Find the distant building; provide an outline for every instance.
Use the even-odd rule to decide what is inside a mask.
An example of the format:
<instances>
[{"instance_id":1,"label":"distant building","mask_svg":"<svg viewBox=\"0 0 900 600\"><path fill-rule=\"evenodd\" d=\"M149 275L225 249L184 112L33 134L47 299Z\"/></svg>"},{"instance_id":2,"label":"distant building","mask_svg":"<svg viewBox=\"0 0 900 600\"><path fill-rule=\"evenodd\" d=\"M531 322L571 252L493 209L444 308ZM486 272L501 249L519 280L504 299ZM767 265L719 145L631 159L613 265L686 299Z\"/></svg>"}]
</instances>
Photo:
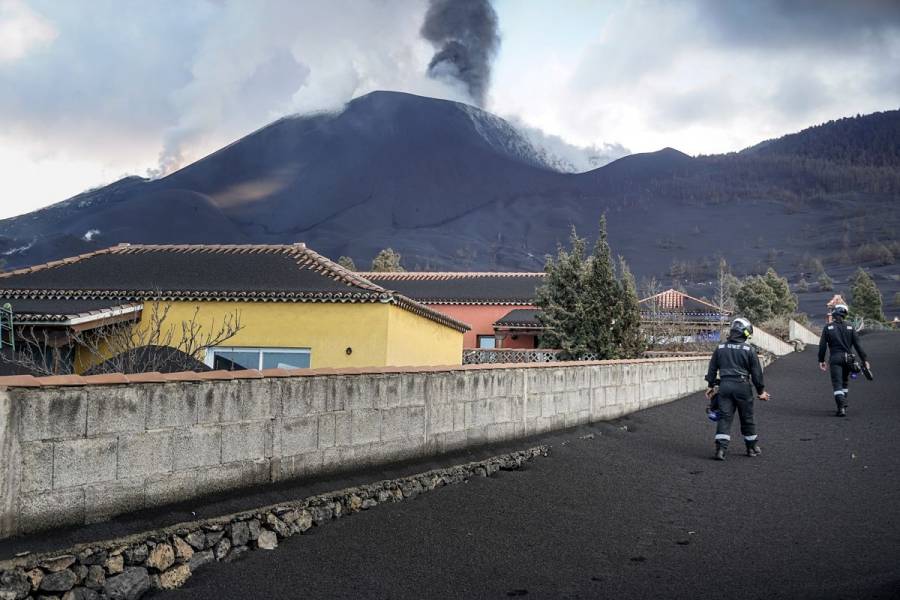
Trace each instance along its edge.
<instances>
[{"instance_id":1,"label":"distant building","mask_svg":"<svg viewBox=\"0 0 900 600\"><path fill-rule=\"evenodd\" d=\"M685 342L719 340L722 326L729 321L731 313L724 308L673 289L669 289L639 301L642 322L645 330L652 336L661 336L676 337Z\"/></svg>"},{"instance_id":2,"label":"distant building","mask_svg":"<svg viewBox=\"0 0 900 600\"><path fill-rule=\"evenodd\" d=\"M468 325L472 328L465 334L463 344L466 349L491 348L527 349L538 347L542 327L537 318L539 312L534 304L537 290L544 282L545 273L523 272L501 273L479 272L404 272L398 273L364 272L359 275L388 289L394 290Z\"/></svg>"},{"instance_id":3,"label":"distant building","mask_svg":"<svg viewBox=\"0 0 900 600\"><path fill-rule=\"evenodd\" d=\"M39 331L41 339L66 351L57 353L80 373L106 358L90 355L74 341L78 335L127 322L139 331L152 327L152 314L165 314L165 327L174 331L170 346L177 346L184 323L193 321L206 330L213 330L237 310L243 328L223 344L195 357L214 369L399 366L460 364L464 333L469 328L462 322L353 273L300 244L279 245L121 245L0 275L0 306L9 303L16 332Z\"/></svg>"}]
</instances>

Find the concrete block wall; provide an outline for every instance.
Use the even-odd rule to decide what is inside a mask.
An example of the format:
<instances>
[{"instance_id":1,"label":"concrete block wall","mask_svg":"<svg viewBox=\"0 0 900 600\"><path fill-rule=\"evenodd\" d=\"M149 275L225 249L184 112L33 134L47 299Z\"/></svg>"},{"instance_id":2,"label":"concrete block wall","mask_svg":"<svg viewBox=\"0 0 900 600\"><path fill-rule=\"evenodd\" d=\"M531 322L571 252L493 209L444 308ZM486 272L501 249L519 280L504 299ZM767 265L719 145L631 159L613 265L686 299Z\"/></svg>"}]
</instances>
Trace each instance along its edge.
<instances>
[{"instance_id":1,"label":"concrete block wall","mask_svg":"<svg viewBox=\"0 0 900 600\"><path fill-rule=\"evenodd\" d=\"M818 345L820 338L821 332L818 334L803 325L792 319L789 319L789 339L794 340L798 340L808 345Z\"/></svg>"},{"instance_id":2,"label":"concrete block wall","mask_svg":"<svg viewBox=\"0 0 900 600\"><path fill-rule=\"evenodd\" d=\"M0 537L61 526L105 520L119 514L244 487L445 452L464 447L496 442L619 416L674 399L703 388L707 357L529 365L500 365L357 372L242 372L240 380L230 373L214 372L204 377L162 376L155 382L130 381L127 377L47 379L14 378L0 393Z\"/></svg>"}]
</instances>

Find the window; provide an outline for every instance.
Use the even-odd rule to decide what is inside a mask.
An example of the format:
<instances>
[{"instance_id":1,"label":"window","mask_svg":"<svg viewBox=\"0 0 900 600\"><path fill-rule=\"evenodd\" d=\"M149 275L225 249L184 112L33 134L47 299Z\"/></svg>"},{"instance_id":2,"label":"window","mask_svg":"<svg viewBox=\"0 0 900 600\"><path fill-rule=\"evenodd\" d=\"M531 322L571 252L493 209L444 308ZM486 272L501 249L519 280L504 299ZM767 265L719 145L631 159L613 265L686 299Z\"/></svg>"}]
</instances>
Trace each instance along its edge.
<instances>
[{"instance_id":1,"label":"window","mask_svg":"<svg viewBox=\"0 0 900 600\"><path fill-rule=\"evenodd\" d=\"M492 335L477 335L477 347L481 349L492 349L496 348L496 338Z\"/></svg>"},{"instance_id":2,"label":"window","mask_svg":"<svg viewBox=\"0 0 900 600\"><path fill-rule=\"evenodd\" d=\"M311 353L309 349L259 348L230 348L219 347L208 349L205 363L215 370L238 370L279 368L286 369L309 368L311 363Z\"/></svg>"}]
</instances>

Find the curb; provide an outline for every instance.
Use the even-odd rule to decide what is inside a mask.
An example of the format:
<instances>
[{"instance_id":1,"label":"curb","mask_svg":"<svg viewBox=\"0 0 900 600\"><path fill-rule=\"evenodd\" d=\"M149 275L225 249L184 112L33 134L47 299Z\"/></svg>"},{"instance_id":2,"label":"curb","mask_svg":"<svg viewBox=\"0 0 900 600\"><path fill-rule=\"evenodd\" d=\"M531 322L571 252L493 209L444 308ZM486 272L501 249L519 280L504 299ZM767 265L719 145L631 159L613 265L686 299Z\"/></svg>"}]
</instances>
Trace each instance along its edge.
<instances>
[{"instance_id":1,"label":"curb","mask_svg":"<svg viewBox=\"0 0 900 600\"><path fill-rule=\"evenodd\" d=\"M444 486L466 482L473 477L489 477L500 471L518 470L538 456L549 456L549 446L543 445L474 462L428 471L420 474L342 489L297 500L198 521L181 523L164 528L100 542L79 544L63 551L18 555L12 559L0 561L0 599L20 600L62 594L62 600L136 600L152 589L174 589L182 586L198 568L213 562L232 562L252 550L274 550L282 539L308 532L311 528L386 503L400 502Z\"/></svg>"}]
</instances>

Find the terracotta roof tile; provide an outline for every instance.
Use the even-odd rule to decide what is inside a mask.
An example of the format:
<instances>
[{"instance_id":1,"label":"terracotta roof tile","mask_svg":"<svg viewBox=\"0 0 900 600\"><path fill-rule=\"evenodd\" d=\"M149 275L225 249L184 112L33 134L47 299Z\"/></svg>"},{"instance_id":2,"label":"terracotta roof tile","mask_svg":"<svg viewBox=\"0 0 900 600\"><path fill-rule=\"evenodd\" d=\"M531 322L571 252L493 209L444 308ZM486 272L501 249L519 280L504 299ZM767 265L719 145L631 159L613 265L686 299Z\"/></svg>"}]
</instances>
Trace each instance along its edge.
<instances>
[{"instance_id":1,"label":"terracotta roof tile","mask_svg":"<svg viewBox=\"0 0 900 600\"><path fill-rule=\"evenodd\" d=\"M122 373L114 373L110 374L103 374L82 376L86 385L101 385L122 384L126 384L130 383L130 378Z\"/></svg>"}]
</instances>

